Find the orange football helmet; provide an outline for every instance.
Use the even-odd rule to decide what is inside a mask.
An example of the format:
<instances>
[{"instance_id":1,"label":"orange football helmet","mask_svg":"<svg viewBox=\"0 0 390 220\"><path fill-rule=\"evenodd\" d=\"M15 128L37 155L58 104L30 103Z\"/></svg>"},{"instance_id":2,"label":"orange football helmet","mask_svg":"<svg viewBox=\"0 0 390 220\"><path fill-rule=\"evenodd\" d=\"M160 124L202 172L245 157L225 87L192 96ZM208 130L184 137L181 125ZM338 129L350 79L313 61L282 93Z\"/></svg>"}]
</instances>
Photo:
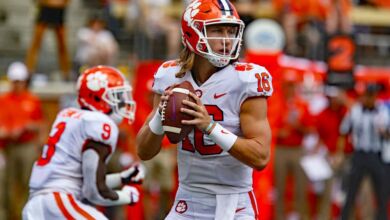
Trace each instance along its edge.
<instances>
[{"instance_id":1,"label":"orange football helmet","mask_svg":"<svg viewBox=\"0 0 390 220\"><path fill-rule=\"evenodd\" d=\"M114 68L107 66L96 66L86 70L79 76L77 84L78 94L78 102L82 108L88 109L94 111L98 111L106 114L116 119L120 116L120 118L127 118L131 123L134 119L136 104L132 97L132 88L120 71Z\"/></svg>"},{"instance_id":2,"label":"orange football helmet","mask_svg":"<svg viewBox=\"0 0 390 220\"><path fill-rule=\"evenodd\" d=\"M230 61L238 58L241 48L243 31L245 26L242 20L241 21L236 9L228 0L194 0L188 6L184 12L182 17L181 24L182 39L184 46L197 54L202 56L209 60L211 64L217 67L225 67ZM237 26L237 31L234 37L208 38L206 33L207 26L214 25L222 25ZM227 41L232 41L232 49L226 54L217 53L211 49L209 42L210 39L222 39L225 45Z\"/></svg>"}]
</instances>

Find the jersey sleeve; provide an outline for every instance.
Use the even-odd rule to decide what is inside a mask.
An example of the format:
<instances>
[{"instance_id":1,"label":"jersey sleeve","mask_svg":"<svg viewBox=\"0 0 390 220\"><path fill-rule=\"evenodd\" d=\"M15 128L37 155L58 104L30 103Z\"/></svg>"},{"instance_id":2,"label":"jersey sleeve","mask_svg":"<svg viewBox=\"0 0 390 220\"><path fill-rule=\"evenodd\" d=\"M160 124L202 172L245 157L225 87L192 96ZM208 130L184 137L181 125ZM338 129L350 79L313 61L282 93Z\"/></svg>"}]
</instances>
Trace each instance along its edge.
<instances>
[{"instance_id":1,"label":"jersey sleeve","mask_svg":"<svg viewBox=\"0 0 390 220\"><path fill-rule=\"evenodd\" d=\"M176 61L167 61L161 65L155 74L154 77L153 87L152 88L154 92L158 94L162 94L166 89L167 88L175 82L175 74L179 71L180 67L178 66Z\"/></svg>"},{"instance_id":2,"label":"jersey sleeve","mask_svg":"<svg viewBox=\"0 0 390 220\"><path fill-rule=\"evenodd\" d=\"M119 131L117 126L108 116L98 113L94 114L92 114L87 117L83 118L83 129L85 133L85 139L88 140L92 140L97 142L102 143L111 147L111 152L114 152L116 147Z\"/></svg>"},{"instance_id":3,"label":"jersey sleeve","mask_svg":"<svg viewBox=\"0 0 390 220\"><path fill-rule=\"evenodd\" d=\"M245 90L244 99L251 97L270 97L273 92L272 77L268 71L263 67L255 64L249 63L236 63L236 69L238 72L240 81L243 85L242 86Z\"/></svg>"}]
</instances>

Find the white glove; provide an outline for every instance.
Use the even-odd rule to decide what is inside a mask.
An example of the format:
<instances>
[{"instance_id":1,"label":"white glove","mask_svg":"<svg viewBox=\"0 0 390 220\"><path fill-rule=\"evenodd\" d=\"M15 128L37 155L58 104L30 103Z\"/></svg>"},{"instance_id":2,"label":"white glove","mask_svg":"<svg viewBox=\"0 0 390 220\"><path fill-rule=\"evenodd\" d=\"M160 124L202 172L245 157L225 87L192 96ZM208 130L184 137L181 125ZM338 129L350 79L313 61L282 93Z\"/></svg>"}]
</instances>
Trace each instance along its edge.
<instances>
[{"instance_id":1,"label":"white glove","mask_svg":"<svg viewBox=\"0 0 390 220\"><path fill-rule=\"evenodd\" d=\"M142 183L143 180L145 176L145 170L143 166L141 164L137 164L137 165L132 166L125 170L120 173L122 184L127 184L134 183L138 184Z\"/></svg>"},{"instance_id":2,"label":"white glove","mask_svg":"<svg viewBox=\"0 0 390 220\"><path fill-rule=\"evenodd\" d=\"M125 193L130 199L130 201L129 205L132 205L138 202L139 200L139 193L137 189L137 188L130 186L124 186L121 191Z\"/></svg>"}]
</instances>

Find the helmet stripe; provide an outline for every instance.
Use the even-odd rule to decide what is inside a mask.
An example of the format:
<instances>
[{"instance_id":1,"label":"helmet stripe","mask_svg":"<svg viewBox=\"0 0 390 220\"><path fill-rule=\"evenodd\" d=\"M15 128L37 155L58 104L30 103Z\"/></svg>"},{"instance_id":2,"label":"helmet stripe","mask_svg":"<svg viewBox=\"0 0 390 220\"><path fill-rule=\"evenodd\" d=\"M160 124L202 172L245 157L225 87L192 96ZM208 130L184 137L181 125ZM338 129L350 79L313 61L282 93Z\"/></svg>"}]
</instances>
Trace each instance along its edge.
<instances>
[{"instance_id":1,"label":"helmet stripe","mask_svg":"<svg viewBox=\"0 0 390 220\"><path fill-rule=\"evenodd\" d=\"M229 2L226 0L218 0L218 2L220 6L222 9L223 16L224 15L228 15L226 16L232 15L232 10L231 10Z\"/></svg>"}]
</instances>

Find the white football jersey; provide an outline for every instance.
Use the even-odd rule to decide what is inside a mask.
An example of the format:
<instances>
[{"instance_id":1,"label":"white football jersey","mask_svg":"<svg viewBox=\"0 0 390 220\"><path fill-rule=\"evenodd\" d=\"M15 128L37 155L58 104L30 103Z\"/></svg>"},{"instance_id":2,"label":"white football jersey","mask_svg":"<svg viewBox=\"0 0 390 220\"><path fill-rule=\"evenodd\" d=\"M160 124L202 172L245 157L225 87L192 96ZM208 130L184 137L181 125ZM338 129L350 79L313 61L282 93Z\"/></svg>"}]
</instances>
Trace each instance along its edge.
<instances>
[{"instance_id":1,"label":"white football jersey","mask_svg":"<svg viewBox=\"0 0 390 220\"><path fill-rule=\"evenodd\" d=\"M163 64L156 73L153 88L154 92L162 94L167 87L175 83L186 81L190 82L211 116L214 120L230 131L238 136L242 136L239 117L241 104L248 98L257 96L266 97L271 96L273 91L272 82L272 78L266 69L255 64L245 63L235 63L226 67L215 73L205 82L199 86L194 80L190 72L188 72L181 78L176 78L175 74L179 71L180 67L174 61L170 61ZM217 194L239 193L252 191L252 175L253 169L234 158L229 153L225 152L209 138L198 129L194 129L187 138L178 144L178 165L180 186L187 190L192 191Z\"/></svg>"},{"instance_id":2,"label":"white football jersey","mask_svg":"<svg viewBox=\"0 0 390 220\"><path fill-rule=\"evenodd\" d=\"M57 116L50 133L47 144L44 146L41 157L34 163L29 185L30 187L30 195L33 196L37 194L51 192L63 192L70 193L80 198L83 178L82 169L82 156L84 145L89 140L91 140L102 143L110 147L111 154L115 149L118 136L118 128L112 119L103 113L77 109L75 108L67 108L60 112ZM108 163L109 156L106 161Z\"/></svg>"}]
</instances>

